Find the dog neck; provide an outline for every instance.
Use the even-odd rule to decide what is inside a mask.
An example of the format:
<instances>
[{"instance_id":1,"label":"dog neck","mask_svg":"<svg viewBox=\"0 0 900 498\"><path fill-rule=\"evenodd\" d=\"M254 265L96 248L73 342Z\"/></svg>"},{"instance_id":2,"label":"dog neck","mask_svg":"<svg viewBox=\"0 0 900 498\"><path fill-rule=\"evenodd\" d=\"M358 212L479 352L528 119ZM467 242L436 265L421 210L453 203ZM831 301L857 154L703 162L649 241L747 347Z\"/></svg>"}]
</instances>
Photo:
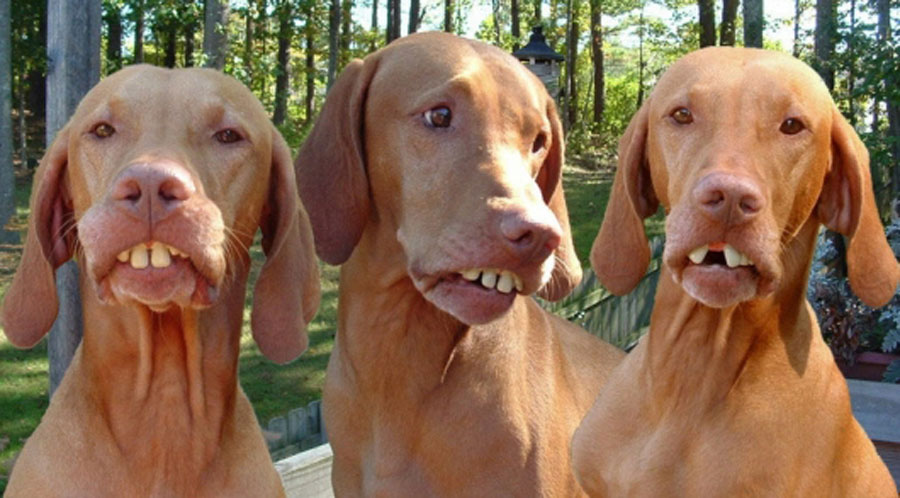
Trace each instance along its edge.
<instances>
[{"instance_id":1,"label":"dog neck","mask_svg":"<svg viewBox=\"0 0 900 498\"><path fill-rule=\"evenodd\" d=\"M819 223L809 221L785 246L783 259L784 269L780 287L770 295L721 309L707 307L693 298L673 279L670 271L664 265L660 277L647 345L648 381L661 395L655 398L677 404L701 402L699 406L711 406L737 390L743 382L754 382L754 375L746 374L773 365L789 365L795 376L803 377L806 373L814 341L821 341L814 315L806 299L806 287Z\"/></svg>"},{"instance_id":2,"label":"dog neck","mask_svg":"<svg viewBox=\"0 0 900 498\"><path fill-rule=\"evenodd\" d=\"M459 368L461 360L466 363L480 361L477 355L488 355L497 348L485 343L516 341L502 325L524 298L518 298L509 313L492 323L478 326L468 326L430 303L416 288L408 275L403 251L396 239L383 235L389 230L366 230L352 256L342 267L341 272L337 350L342 366L353 373L353 378L362 392L404 393L415 399L440 387L453 367ZM363 372L378 372L371 376ZM413 377L408 372L417 372Z\"/></svg>"},{"instance_id":3,"label":"dog neck","mask_svg":"<svg viewBox=\"0 0 900 498\"><path fill-rule=\"evenodd\" d=\"M236 278L213 307L203 310L173 308L161 313L152 312L147 306L132 304L101 304L89 283L82 277L81 290L84 301L84 338L77 360L84 375L91 380L76 385L93 391L85 394L95 400L101 415L123 454L136 464L157 467L180 463L170 470L175 474L200 469L214 458L223 432L234 415L234 402L237 392L237 366L244 295L244 277ZM110 305L118 308L116 313L109 313Z\"/></svg>"}]
</instances>

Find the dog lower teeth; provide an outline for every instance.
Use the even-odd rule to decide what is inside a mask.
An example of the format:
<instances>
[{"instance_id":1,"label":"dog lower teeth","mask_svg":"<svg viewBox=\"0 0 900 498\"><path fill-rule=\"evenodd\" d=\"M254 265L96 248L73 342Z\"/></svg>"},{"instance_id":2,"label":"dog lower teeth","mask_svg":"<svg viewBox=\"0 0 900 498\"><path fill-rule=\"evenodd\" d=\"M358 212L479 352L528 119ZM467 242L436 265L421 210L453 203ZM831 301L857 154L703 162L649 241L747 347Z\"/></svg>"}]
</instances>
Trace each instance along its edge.
<instances>
[{"instance_id":1,"label":"dog lower teeth","mask_svg":"<svg viewBox=\"0 0 900 498\"><path fill-rule=\"evenodd\" d=\"M132 268L141 270L151 266L154 268L165 268L171 265L173 256L187 258L187 255L182 251L174 247L159 242L153 241L149 247L143 243L137 245L130 249L120 252L117 256L117 261L130 264Z\"/></svg>"},{"instance_id":2,"label":"dog lower teeth","mask_svg":"<svg viewBox=\"0 0 900 498\"><path fill-rule=\"evenodd\" d=\"M501 293L508 294L514 289L520 292L523 288L523 283L520 277L511 272L505 270L487 269L470 269L459 273L465 280L475 283L476 282L486 289L495 289Z\"/></svg>"},{"instance_id":3,"label":"dog lower teeth","mask_svg":"<svg viewBox=\"0 0 900 498\"><path fill-rule=\"evenodd\" d=\"M716 252L721 251L724 255L726 265L730 268L735 268L741 266L752 266L754 265L747 255L745 255L729 244L717 243L711 245L715 246ZM710 245L704 245L693 250L688 254L688 258L693 264L698 265L702 264L711 250Z\"/></svg>"}]
</instances>

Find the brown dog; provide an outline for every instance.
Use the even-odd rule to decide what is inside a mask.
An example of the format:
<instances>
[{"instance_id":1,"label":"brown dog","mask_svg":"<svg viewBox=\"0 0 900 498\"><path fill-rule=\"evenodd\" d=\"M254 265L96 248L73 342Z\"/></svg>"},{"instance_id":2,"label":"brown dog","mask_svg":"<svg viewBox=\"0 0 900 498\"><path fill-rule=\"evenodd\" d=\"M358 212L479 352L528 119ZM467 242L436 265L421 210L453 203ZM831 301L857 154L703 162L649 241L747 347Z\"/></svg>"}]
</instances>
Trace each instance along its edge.
<instances>
[{"instance_id":1,"label":"brown dog","mask_svg":"<svg viewBox=\"0 0 900 498\"><path fill-rule=\"evenodd\" d=\"M713 48L692 53L671 66L632 121L620 144L618 169L609 206L592 252L592 262L602 282L617 293L629 292L645 271L649 254L641 220L663 205L667 213L667 240L649 335L613 374L574 437L573 456L579 479L592 496L723 496L896 497L896 490L887 469L851 412L847 387L823 339L804 293L820 222L849 237L848 263L852 288L868 305L883 305L894 295L900 273L875 211L866 149L836 108L816 72L789 56L755 49Z\"/></svg>"},{"instance_id":2,"label":"brown dog","mask_svg":"<svg viewBox=\"0 0 900 498\"><path fill-rule=\"evenodd\" d=\"M284 494L249 402L237 383L237 367L250 245L257 227L261 227L267 259L255 288L251 329L262 352L279 363L296 357L306 346L305 327L317 308L319 291L310 227L297 195L289 150L256 98L238 81L211 70L170 70L136 65L110 76L89 92L45 156L34 178L31 217L22 261L5 298L2 315L4 331L15 346L30 347L50 329L57 310L53 270L75 255L80 267L84 322L84 338L37 431L27 441L12 474L6 496L279 496Z\"/></svg>"},{"instance_id":3,"label":"brown dog","mask_svg":"<svg viewBox=\"0 0 900 498\"><path fill-rule=\"evenodd\" d=\"M573 496L581 493L571 471L568 446L572 433L622 352L542 310L528 295L537 292L552 299L566 295L582 274L573 250L560 178L564 146L554 105L539 81L511 56L488 45L436 32L409 36L347 67L330 92L320 117L296 162L301 197L310 211L319 256L332 263L342 263L338 336L325 379L324 414L334 452L333 483L337 496Z\"/></svg>"}]
</instances>

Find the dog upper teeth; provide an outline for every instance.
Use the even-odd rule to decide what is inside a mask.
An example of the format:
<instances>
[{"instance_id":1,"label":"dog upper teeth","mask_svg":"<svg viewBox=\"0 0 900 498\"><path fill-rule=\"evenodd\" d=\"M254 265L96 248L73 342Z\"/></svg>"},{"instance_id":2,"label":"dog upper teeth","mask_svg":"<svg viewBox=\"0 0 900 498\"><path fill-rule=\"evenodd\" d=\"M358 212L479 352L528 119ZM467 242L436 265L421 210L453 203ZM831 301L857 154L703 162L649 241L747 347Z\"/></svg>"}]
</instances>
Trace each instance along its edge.
<instances>
[{"instance_id":1,"label":"dog upper teeth","mask_svg":"<svg viewBox=\"0 0 900 498\"><path fill-rule=\"evenodd\" d=\"M477 282L483 287L490 289L495 289L500 292L506 294L510 293L514 289L520 292L523 288L523 283L520 277L510 271L495 269L469 269L459 273L466 281Z\"/></svg>"},{"instance_id":2,"label":"dog upper teeth","mask_svg":"<svg viewBox=\"0 0 900 498\"><path fill-rule=\"evenodd\" d=\"M724 247L721 249L724 253L725 260L728 267L733 268L740 266L753 266L754 264L750 258L729 244L724 244ZM710 249L710 245L705 245L692 250L687 257L695 264L701 264L706 257Z\"/></svg>"},{"instance_id":3,"label":"dog upper teeth","mask_svg":"<svg viewBox=\"0 0 900 498\"><path fill-rule=\"evenodd\" d=\"M699 247L690 252L689 256L688 256L691 261L695 264L700 264L705 258L709 250L708 244L704 246Z\"/></svg>"},{"instance_id":4,"label":"dog upper teeth","mask_svg":"<svg viewBox=\"0 0 900 498\"><path fill-rule=\"evenodd\" d=\"M139 244L118 254L116 259L120 262L125 263L129 263L134 269L144 269L150 266L157 268L165 268L171 265L172 260L172 256L187 258L186 253L174 247L159 242L153 241L149 246L144 243Z\"/></svg>"}]
</instances>

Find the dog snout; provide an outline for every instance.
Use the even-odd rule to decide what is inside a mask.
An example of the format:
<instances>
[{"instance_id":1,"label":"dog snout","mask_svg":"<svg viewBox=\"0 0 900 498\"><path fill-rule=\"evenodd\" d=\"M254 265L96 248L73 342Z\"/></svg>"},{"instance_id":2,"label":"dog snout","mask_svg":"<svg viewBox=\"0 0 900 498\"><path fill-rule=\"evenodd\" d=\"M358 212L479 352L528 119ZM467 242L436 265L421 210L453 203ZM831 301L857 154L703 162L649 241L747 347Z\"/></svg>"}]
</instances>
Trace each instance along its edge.
<instances>
[{"instance_id":1,"label":"dog snout","mask_svg":"<svg viewBox=\"0 0 900 498\"><path fill-rule=\"evenodd\" d=\"M708 217L713 220L726 225L739 225L750 221L758 215L765 206L765 198L756 183L748 178L731 174L719 173L713 173L700 180L693 190L692 194L695 206Z\"/></svg>"},{"instance_id":2,"label":"dog snout","mask_svg":"<svg viewBox=\"0 0 900 498\"><path fill-rule=\"evenodd\" d=\"M112 200L121 208L137 217L148 217L151 222L158 222L163 220L175 211L196 193L196 186L187 170L179 165L169 162L136 163L125 169L116 180L112 189Z\"/></svg>"},{"instance_id":3,"label":"dog snout","mask_svg":"<svg viewBox=\"0 0 900 498\"><path fill-rule=\"evenodd\" d=\"M545 259L559 246L562 236L562 232L557 223L546 220L541 220L536 217L517 211L503 213L500 224L500 230L502 234L505 248L517 258L522 261L541 261Z\"/></svg>"}]
</instances>

